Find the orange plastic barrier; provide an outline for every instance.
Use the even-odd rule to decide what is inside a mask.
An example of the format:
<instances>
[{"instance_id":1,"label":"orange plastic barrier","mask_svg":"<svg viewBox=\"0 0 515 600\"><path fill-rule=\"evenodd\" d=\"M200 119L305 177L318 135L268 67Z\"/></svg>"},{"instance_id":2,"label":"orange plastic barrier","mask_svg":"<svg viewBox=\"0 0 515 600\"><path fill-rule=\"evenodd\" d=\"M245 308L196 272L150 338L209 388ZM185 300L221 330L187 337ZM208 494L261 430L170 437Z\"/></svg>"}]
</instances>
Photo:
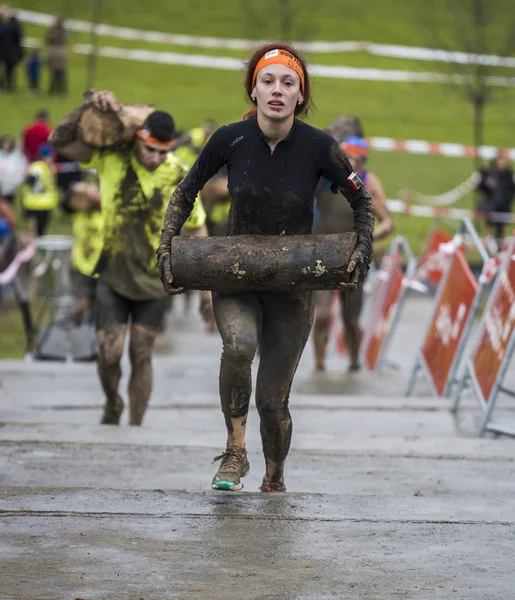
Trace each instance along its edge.
<instances>
[{"instance_id":1,"label":"orange plastic barrier","mask_svg":"<svg viewBox=\"0 0 515 600\"><path fill-rule=\"evenodd\" d=\"M371 371L377 367L381 356L384 345L391 328L392 320L399 302L401 294L404 275L400 265L400 256L397 252L392 257L387 279L382 282L374 299L373 312L371 311L370 319L367 323L366 331L362 350L364 363L367 369Z\"/></svg>"},{"instance_id":2,"label":"orange plastic barrier","mask_svg":"<svg viewBox=\"0 0 515 600\"><path fill-rule=\"evenodd\" d=\"M471 357L471 367L483 402L487 403L491 400L503 361L507 354L508 347L515 328L515 261L512 255L498 275L498 282L492 293L481 327L476 345Z\"/></svg>"},{"instance_id":3,"label":"orange plastic barrier","mask_svg":"<svg viewBox=\"0 0 515 600\"><path fill-rule=\"evenodd\" d=\"M450 382L449 377L456 361L458 348L469 317L478 288L478 285L462 252L458 251L453 255L451 265L447 273L446 281L438 300L429 329L421 350L421 354L437 395L442 397L447 392Z\"/></svg>"},{"instance_id":4,"label":"orange plastic barrier","mask_svg":"<svg viewBox=\"0 0 515 600\"><path fill-rule=\"evenodd\" d=\"M452 241L452 236L438 229L434 229L429 237L426 248L418 263L414 277L415 280L428 282L437 287L441 280L449 262L450 256L440 251L440 244L446 243Z\"/></svg>"}]
</instances>

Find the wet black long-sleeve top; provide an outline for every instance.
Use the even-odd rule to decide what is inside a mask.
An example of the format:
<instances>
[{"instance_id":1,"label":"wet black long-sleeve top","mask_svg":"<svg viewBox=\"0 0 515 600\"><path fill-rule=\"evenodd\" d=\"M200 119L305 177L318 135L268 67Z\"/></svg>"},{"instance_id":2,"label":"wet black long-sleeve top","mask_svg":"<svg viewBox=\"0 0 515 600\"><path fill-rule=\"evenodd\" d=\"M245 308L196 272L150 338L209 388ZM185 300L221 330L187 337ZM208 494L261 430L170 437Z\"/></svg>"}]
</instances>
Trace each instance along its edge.
<instances>
[{"instance_id":1,"label":"wet black long-sleeve top","mask_svg":"<svg viewBox=\"0 0 515 600\"><path fill-rule=\"evenodd\" d=\"M296 120L287 138L279 143L272 153L267 138L260 129L256 117L221 127L213 134L187 176L176 189L168 206L159 254L169 251L169 237L178 233L191 211L198 192L211 177L223 166L227 166L229 191L232 199L227 235L250 234L280 235L307 234L312 232L315 189L322 176L338 186L354 210L358 241L367 256L372 256L372 235L374 223L374 211L371 199L336 141L326 132ZM335 201L341 201L341 197L335 196Z\"/></svg>"}]
</instances>

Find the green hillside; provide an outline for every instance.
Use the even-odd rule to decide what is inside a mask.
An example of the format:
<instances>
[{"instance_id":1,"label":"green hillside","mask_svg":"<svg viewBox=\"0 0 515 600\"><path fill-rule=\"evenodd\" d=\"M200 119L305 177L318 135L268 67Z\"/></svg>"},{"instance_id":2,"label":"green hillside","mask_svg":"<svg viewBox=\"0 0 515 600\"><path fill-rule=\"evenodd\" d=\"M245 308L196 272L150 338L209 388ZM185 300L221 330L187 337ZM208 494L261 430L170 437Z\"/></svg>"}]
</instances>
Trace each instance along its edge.
<instances>
[{"instance_id":1,"label":"green hillside","mask_svg":"<svg viewBox=\"0 0 515 600\"><path fill-rule=\"evenodd\" d=\"M228 0L224 2L209 0L155 0L147 5L138 0L102 0L101 23L163 32L222 37L277 40L286 29L291 39L333 40L367 40L372 42L426 46L436 22L439 34L452 39L455 27L447 14L434 9L440 0L373 0L360 4L346 0L259 0ZM367 135L472 144L471 109L455 88L439 84L380 82L331 79L314 76L315 110L310 122L323 128L336 116L343 113L359 115L364 123ZM172 112L181 130L194 126L207 116L221 124L239 119L247 107L242 87L243 73L238 72L139 62L99 57L94 87L113 89L122 102L147 102ZM381 177L389 197L396 198L400 189L407 185L425 194L442 193L466 179L473 168L472 160L373 152L369 167ZM72 54L70 60L70 94L65 98L27 97L23 69L18 72L19 91L12 95L0 94L0 132L17 135L38 109L48 107L54 124L79 103L87 84L87 56ZM485 144L513 147L515 91L497 89L494 102L488 105L485 117ZM311 63L417 71L438 71L442 66L428 62L391 58L360 53L308 54ZM247 52L158 44L101 36L99 45L194 54L246 58ZM18 0L14 7L88 20L92 3L73 0ZM395 219L397 233L405 235L418 254L432 224L431 220L397 215ZM16 356L22 349L21 322L9 312L0 315L0 325L9 343L0 346L0 356ZM25 36L42 40L46 32L44 27L24 24ZM64 216L55 216L53 231L69 232L69 223ZM89 42L89 34L71 33L71 44ZM459 202L458 206L471 206L474 199L468 197ZM500 10L495 27L499 27L505 13ZM498 69L498 74L513 74L512 70ZM244 6L254 6L250 13ZM290 5L289 12L280 8Z\"/></svg>"},{"instance_id":2,"label":"green hillside","mask_svg":"<svg viewBox=\"0 0 515 600\"><path fill-rule=\"evenodd\" d=\"M471 107L458 93L458 87L432 83L401 83L332 79L315 76L313 85L316 110L310 119L314 125L324 127L336 116L343 113L360 115L368 135L472 144ZM243 73L231 71L141 62L99 57L95 83L96 88L112 88L122 102L148 102L172 112L181 130L193 126L206 117L212 117L220 124L239 119L247 107L242 87ZM445 14L437 15L427 12L436 2L416 0L399 4L389 0L372 0L357 9L355 4L342 0L289 0L294 16L291 28L293 36L324 40L356 39L397 44L417 45L427 39L429 19L435 17L449 34L451 26ZM147 11L135 0L102 0L101 22L109 24L163 32L233 37L273 37L278 32L277 4L267 0L251 3L255 7L252 20L244 8L250 3L239 0L217 3L210 1L155 0ZM383 179L388 197L396 197L400 188L406 184L426 194L444 192L464 180L473 168L471 160L375 152L370 166ZM85 55L72 54L70 61L70 94L67 98L29 97L23 92L10 96L0 95L2 131L17 134L39 107L49 107L54 124L80 102L87 80L87 59ZM515 98L514 89L497 89L495 99L487 108L485 118L485 144L512 147L515 116L512 110ZM429 62L378 57L363 53L309 55L311 62L381 68L434 71L439 67ZM50 13L63 13L67 18L88 19L92 2L81 3L64 0L19 0L16 7ZM246 52L160 45L101 36L100 45L245 58ZM403 218L398 219L399 232L408 234L417 249L429 224L426 220ZM26 36L42 39L46 28L25 24ZM88 42L88 34L71 33L72 43ZM459 205L469 205L472 198L466 198ZM19 72L19 82L23 89L23 73Z\"/></svg>"}]
</instances>

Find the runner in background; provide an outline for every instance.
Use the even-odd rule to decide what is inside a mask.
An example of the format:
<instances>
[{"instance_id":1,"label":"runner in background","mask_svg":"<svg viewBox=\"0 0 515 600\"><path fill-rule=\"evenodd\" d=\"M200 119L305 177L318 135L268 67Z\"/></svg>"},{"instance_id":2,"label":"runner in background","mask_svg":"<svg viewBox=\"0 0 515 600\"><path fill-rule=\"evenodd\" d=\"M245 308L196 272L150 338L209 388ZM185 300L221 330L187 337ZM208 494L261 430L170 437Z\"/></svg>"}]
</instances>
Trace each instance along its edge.
<instances>
[{"instance_id":1,"label":"runner in background","mask_svg":"<svg viewBox=\"0 0 515 600\"><path fill-rule=\"evenodd\" d=\"M216 128L216 124L214 120L210 119L206 119L201 126L192 129L181 135L174 137L172 150L189 170L192 167L200 153ZM208 331L213 330L214 319L211 302L207 303L205 295L201 295L201 312L205 321L207 322ZM190 311L194 292L188 290L183 296L184 308L184 312L187 316Z\"/></svg>"},{"instance_id":2,"label":"runner in background","mask_svg":"<svg viewBox=\"0 0 515 600\"><path fill-rule=\"evenodd\" d=\"M82 141L78 135L76 125L82 112L80 107L68 115L52 133L52 142L60 153L82 163L83 168L96 169L99 180L103 223L102 245L95 249L94 271L99 277L96 295L96 321L98 352L98 372L106 398L101 424L118 425L125 404L118 390L121 376L121 362L127 330L130 323L129 359L132 364L128 390L129 400L129 425L141 425L150 399L153 377L151 361L156 336L161 331L168 300L160 280L155 249L159 242L163 218L169 198L187 171L178 158L170 152L175 128L174 120L168 113L156 110L150 114L137 132L132 146L116 149L95 149ZM194 197L190 219L184 223L188 234L207 235L205 223L206 216L200 198ZM100 111L118 111L120 107L113 92L94 92L89 101Z\"/></svg>"},{"instance_id":3,"label":"runner in background","mask_svg":"<svg viewBox=\"0 0 515 600\"><path fill-rule=\"evenodd\" d=\"M214 120L210 119L206 119L201 126L192 129L174 139L172 149L174 152L188 168L191 168L202 150L216 128L216 124Z\"/></svg>"},{"instance_id":4,"label":"runner in background","mask_svg":"<svg viewBox=\"0 0 515 600\"><path fill-rule=\"evenodd\" d=\"M388 236L393 230L393 223L387 207L385 194L379 178L373 173L366 170L366 164L368 157L368 145L362 137L352 136L346 138L341 146L354 170L359 173L368 192L372 199L378 223L374 230L373 239L378 240ZM331 190L331 183L323 179L317 193L316 207L317 219L314 228L314 234L332 234L354 231L354 213L340 191L336 198ZM359 321L363 303L363 285L354 291L347 290L339 291L345 339L350 358L349 372L360 370L359 355L362 335ZM331 317L331 307L334 296L332 291L316 292L316 308L313 335L315 350L316 370L324 372Z\"/></svg>"},{"instance_id":5,"label":"runner in background","mask_svg":"<svg viewBox=\"0 0 515 600\"><path fill-rule=\"evenodd\" d=\"M89 180L72 183L62 202L62 208L72 214L72 229L74 240L72 252L72 280L74 295L76 303L76 322L93 322L97 280L93 275L103 244L103 221L101 209L101 199L98 181L94 181L95 177L89 174L84 176Z\"/></svg>"}]
</instances>

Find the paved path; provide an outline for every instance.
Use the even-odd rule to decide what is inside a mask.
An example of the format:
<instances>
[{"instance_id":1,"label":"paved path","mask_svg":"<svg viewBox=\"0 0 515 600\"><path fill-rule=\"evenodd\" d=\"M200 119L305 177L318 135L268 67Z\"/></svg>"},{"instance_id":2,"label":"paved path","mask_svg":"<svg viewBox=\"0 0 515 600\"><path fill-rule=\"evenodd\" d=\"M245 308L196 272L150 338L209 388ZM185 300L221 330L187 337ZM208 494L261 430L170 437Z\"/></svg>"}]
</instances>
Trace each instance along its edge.
<instances>
[{"instance_id":1,"label":"paved path","mask_svg":"<svg viewBox=\"0 0 515 600\"><path fill-rule=\"evenodd\" d=\"M346 376L344 360L331 350L327 374L313 375L310 344L301 363L292 394L294 437L287 469L288 495L257 494L264 468L255 408L251 410L248 432L250 471L241 494L213 492L208 487L215 468L211 460L224 446L224 427L217 396L220 341L177 315L170 320L170 333L160 339L153 399L143 428L98 426L102 397L93 364L0 362L0 600L96 599L193 600L215 599L322 600L333 598L355 600L435 599L511 600L514 586L515 458L513 439L474 438L481 415L474 401L466 400L457 419L448 412L449 401L430 398L422 384L412 399L403 396L409 369L427 320L428 302L415 298L409 304L389 356L400 364L397 371ZM512 403L503 399L495 418L515 420Z\"/></svg>"}]
</instances>

